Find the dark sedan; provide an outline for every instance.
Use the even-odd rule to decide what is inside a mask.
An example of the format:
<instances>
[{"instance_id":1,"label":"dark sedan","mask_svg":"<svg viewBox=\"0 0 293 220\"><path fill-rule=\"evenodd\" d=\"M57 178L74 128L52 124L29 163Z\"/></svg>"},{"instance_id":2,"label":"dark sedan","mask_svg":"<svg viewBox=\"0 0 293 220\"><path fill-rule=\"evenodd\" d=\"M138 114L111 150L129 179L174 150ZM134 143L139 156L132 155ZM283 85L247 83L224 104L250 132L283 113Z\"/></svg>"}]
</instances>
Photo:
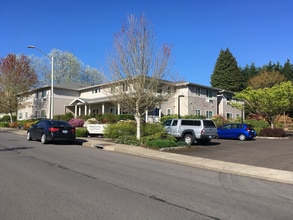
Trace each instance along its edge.
<instances>
[{"instance_id":1,"label":"dark sedan","mask_svg":"<svg viewBox=\"0 0 293 220\"><path fill-rule=\"evenodd\" d=\"M34 124L28 129L27 134L27 139L28 141L33 140L39 140L42 142L41 143L45 144L52 141L74 142L76 137L75 132L75 128L71 126L68 122L60 120L56 120L44 119Z\"/></svg>"},{"instance_id":2,"label":"dark sedan","mask_svg":"<svg viewBox=\"0 0 293 220\"><path fill-rule=\"evenodd\" d=\"M248 139L252 139L256 137L256 132L251 125L246 124L234 123L232 124L226 124L222 126L217 129L218 133L218 138L233 139L238 139L242 141Z\"/></svg>"}]
</instances>

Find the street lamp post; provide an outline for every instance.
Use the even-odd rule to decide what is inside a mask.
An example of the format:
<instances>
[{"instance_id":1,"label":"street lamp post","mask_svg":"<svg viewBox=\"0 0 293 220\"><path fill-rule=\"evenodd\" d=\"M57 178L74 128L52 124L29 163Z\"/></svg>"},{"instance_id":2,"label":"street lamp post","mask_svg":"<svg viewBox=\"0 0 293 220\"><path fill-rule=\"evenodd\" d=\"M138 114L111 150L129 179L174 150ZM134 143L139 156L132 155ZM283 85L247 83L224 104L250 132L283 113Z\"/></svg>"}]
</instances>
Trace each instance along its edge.
<instances>
[{"instance_id":1,"label":"street lamp post","mask_svg":"<svg viewBox=\"0 0 293 220\"><path fill-rule=\"evenodd\" d=\"M183 95L178 95L178 117L180 120L180 98L185 96Z\"/></svg>"},{"instance_id":2,"label":"street lamp post","mask_svg":"<svg viewBox=\"0 0 293 220\"><path fill-rule=\"evenodd\" d=\"M36 49L44 55L51 60L51 83L50 100L50 119L53 119L54 113L54 58L52 55L51 57L49 56L40 49L37 47L33 45L28 45L27 48L34 49Z\"/></svg>"}]
</instances>

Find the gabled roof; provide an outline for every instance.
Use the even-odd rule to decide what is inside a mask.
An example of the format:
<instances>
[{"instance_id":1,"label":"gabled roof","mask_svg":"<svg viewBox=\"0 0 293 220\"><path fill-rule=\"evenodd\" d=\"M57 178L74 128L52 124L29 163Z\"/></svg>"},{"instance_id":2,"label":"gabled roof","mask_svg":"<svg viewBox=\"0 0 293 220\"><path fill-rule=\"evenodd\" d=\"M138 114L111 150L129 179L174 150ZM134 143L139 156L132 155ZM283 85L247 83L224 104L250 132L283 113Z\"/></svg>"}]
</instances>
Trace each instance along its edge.
<instances>
[{"instance_id":1,"label":"gabled roof","mask_svg":"<svg viewBox=\"0 0 293 220\"><path fill-rule=\"evenodd\" d=\"M109 98L107 97L102 97L100 98L94 98L90 99L84 98L76 98L71 101L67 106L71 106L75 104L74 103L90 104L93 103L100 102L104 102L109 101Z\"/></svg>"}]
</instances>

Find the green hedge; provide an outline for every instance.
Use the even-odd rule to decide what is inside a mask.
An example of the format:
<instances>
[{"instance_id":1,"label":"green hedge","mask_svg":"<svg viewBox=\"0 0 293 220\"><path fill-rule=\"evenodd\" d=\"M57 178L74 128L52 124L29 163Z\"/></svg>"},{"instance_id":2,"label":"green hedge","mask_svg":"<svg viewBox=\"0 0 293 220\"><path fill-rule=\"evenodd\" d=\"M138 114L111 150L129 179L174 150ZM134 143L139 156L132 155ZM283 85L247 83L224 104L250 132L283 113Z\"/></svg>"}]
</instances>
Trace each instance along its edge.
<instances>
[{"instance_id":1,"label":"green hedge","mask_svg":"<svg viewBox=\"0 0 293 220\"><path fill-rule=\"evenodd\" d=\"M87 129L82 127L76 127L76 137L87 137L88 136Z\"/></svg>"}]
</instances>

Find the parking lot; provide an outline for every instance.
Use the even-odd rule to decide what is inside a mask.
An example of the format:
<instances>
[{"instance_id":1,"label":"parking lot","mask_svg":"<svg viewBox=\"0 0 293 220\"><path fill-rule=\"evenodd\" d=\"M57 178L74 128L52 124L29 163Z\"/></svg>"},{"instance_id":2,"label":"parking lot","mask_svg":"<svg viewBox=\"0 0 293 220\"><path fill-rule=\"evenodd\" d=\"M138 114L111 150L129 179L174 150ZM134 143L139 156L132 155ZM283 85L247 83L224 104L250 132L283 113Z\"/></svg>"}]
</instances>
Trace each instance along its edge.
<instances>
[{"instance_id":1,"label":"parking lot","mask_svg":"<svg viewBox=\"0 0 293 220\"><path fill-rule=\"evenodd\" d=\"M209 145L193 145L192 148L173 151L175 153L194 156L211 159L243 164L256 166L282 170L293 171L293 138L282 139L278 139L256 138L257 139L244 141L225 139L213 139Z\"/></svg>"}]
</instances>

